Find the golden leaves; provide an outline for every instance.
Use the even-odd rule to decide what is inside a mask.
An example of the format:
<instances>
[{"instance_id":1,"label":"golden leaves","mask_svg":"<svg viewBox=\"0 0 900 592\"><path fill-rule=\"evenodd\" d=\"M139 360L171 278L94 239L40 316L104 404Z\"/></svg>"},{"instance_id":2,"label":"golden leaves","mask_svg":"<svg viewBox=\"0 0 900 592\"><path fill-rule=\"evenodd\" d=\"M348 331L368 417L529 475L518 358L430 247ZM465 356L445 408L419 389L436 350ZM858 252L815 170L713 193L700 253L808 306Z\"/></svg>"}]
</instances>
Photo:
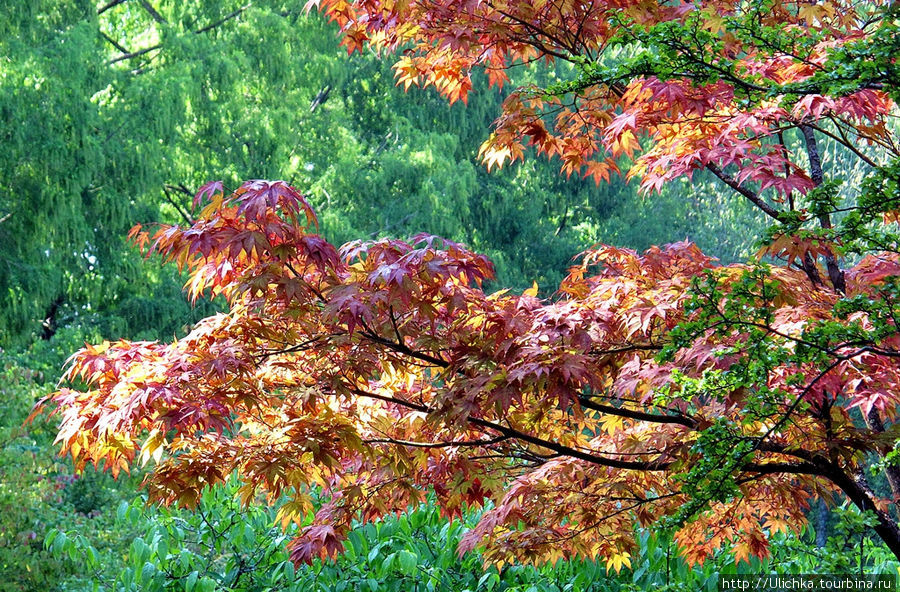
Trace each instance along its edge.
<instances>
[{"instance_id":1,"label":"golden leaves","mask_svg":"<svg viewBox=\"0 0 900 592\"><path fill-rule=\"evenodd\" d=\"M608 571L613 569L618 575L622 568L631 568L631 555L626 551L622 551L620 552L615 552L606 556L606 567Z\"/></svg>"}]
</instances>

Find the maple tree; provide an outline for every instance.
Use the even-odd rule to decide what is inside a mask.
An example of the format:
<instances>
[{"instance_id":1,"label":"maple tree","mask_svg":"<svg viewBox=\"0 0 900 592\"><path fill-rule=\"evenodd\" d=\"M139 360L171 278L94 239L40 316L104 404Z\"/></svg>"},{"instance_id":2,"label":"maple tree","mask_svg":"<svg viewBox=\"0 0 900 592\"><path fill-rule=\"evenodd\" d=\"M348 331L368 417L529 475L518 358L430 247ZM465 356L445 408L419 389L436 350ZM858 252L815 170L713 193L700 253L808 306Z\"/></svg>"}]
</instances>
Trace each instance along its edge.
<instances>
[{"instance_id":1,"label":"maple tree","mask_svg":"<svg viewBox=\"0 0 900 592\"><path fill-rule=\"evenodd\" d=\"M222 296L230 307L172 343L122 341L86 347L72 358L67 378L84 386L51 395L62 419L58 442L80 463L102 463L116 473L137 459L157 461L146 482L152 500L192 506L203 489L238 473L244 500L287 497L279 515L304 526L290 548L295 562L336 554L354 519L366 521L419 504L430 489L447 515L493 500L461 545L462 552L480 545L491 562L544 561L574 556L599 557L615 571L631 564L635 525L670 527L685 559L696 564L724 546L739 560L767 556L770 533L801 528L810 498L840 494L873 516L874 530L900 556L896 506L900 485L896 460L900 293L897 221L900 167L890 119L897 94L898 16L892 6L871 3L701 2L690 3L553 1L479 2L323 0L320 8L341 24L347 48L403 49L397 69L399 83L433 85L451 100L465 100L472 67L484 67L498 84L514 64L542 58L571 62L572 80L513 92L481 153L489 167L522 157L527 144L600 182L625 165L649 192L679 176L706 170L774 220L757 263L721 266L688 242L637 252L601 245L583 253L551 299L539 299L537 286L520 295L481 289L494 270L488 258L434 236L352 242L338 248L318 236L316 215L303 196L284 182L250 181L229 193L220 182L201 187L196 202L205 205L192 226L133 232L137 243L190 271L189 296ZM864 182L843 187L837 151L867 167ZM880 491L865 473L874 464L890 485Z\"/></svg>"}]
</instances>

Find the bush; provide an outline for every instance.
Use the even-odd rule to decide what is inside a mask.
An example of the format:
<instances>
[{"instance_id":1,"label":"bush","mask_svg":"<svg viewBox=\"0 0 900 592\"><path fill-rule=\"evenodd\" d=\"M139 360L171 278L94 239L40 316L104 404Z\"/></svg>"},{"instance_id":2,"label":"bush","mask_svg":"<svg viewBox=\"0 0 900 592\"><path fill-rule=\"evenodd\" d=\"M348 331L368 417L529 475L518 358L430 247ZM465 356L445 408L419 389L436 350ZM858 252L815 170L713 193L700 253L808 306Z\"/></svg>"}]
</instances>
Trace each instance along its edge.
<instances>
[{"instance_id":1,"label":"bush","mask_svg":"<svg viewBox=\"0 0 900 592\"><path fill-rule=\"evenodd\" d=\"M32 424L24 424L35 402L53 388L64 357L43 341L35 350L15 355L0 351L0 488L0 592L48 592L59 589L67 574L67 567L60 557L55 557L41 545L50 528L81 532L90 537L93 545L102 549L117 545L119 534L111 528L115 508L124 491L133 496L134 479L116 485L109 476L89 468L81 475L74 475L71 462L57 458L53 441L56 431L56 419L38 416ZM60 348L70 349L73 337Z\"/></svg>"},{"instance_id":2,"label":"bush","mask_svg":"<svg viewBox=\"0 0 900 592\"><path fill-rule=\"evenodd\" d=\"M241 507L236 498L238 484L233 481L206 491L196 511L145 506L142 498L120 505L114 530L121 533L136 532L140 534L119 547L119 553L98 551L87 538L74 531L53 530L44 543L60 561L71 557L82 569L67 582L67 590L92 590L96 584L110 590L161 592L252 591L347 591L424 592L477 590L504 592L575 592L619 589L624 580L607 576L604 568L591 562L562 562L553 567L507 566L501 572L492 567L485 570L480 555L472 553L460 558L456 550L460 538L477 517L472 513L463 521L449 521L441 517L435 505L427 504L410 512L354 529L346 544L346 551L334 561L320 561L296 570L286 554L285 545L294 530L282 531L275 523L276 509L260 506Z\"/></svg>"},{"instance_id":3,"label":"bush","mask_svg":"<svg viewBox=\"0 0 900 592\"><path fill-rule=\"evenodd\" d=\"M109 527L118 542L98 551L88 537L75 530L51 530L45 543L57 560L68 560L77 573L66 582L66 590L79 591L99 589L121 591L178 592L357 591L370 592L591 592L655 590L692 592L717 590L721 574L786 573L855 573L859 556L845 546L865 531L865 518L852 510L839 511L834 535L824 550L813 547L814 532L772 535L772 560L735 564L733 556L723 551L693 569L679 559L671 542L645 531L639 538L642 547L633 559L633 570L608 574L603 565L588 561L571 561L538 567L526 566L484 567L477 552L458 557L456 549L462 535L477 520L477 513L468 513L463 520L447 521L431 504L357 528L349 534L345 552L333 561L321 561L296 569L289 560L284 545L295 530L282 531L276 523L276 509L256 504L243 508L236 498L239 484L233 481L205 492L196 511L145 506L143 498L119 505L115 523ZM885 548L868 540L863 548L865 573L897 573L897 566Z\"/></svg>"}]
</instances>

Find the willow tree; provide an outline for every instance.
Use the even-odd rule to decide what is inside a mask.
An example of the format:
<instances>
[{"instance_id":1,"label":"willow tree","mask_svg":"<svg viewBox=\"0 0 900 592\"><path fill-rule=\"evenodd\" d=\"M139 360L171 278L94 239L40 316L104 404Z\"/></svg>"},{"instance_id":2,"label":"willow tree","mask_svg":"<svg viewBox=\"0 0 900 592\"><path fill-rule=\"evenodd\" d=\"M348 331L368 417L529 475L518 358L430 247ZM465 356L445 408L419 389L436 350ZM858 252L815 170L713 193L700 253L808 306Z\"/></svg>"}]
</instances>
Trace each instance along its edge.
<instances>
[{"instance_id":1,"label":"willow tree","mask_svg":"<svg viewBox=\"0 0 900 592\"><path fill-rule=\"evenodd\" d=\"M478 162L477 151L509 90L489 92L486 77L475 77L473 99L448 109L437 92L406 94L396 86L390 64L371 55L348 57L334 42L337 27L293 4L212 0L188 3L132 0L98 3L45 0L21 6L12 1L0 18L0 47L5 56L0 103L5 149L0 157L0 238L4 247L0 269L0 339L5 345L52 333L56 324L102 324L104 334L136 334L151 327L166 335L199 316L185 309L171 273L142 265L120 238L132 222L190 220L190 193L208 178L285 177L308 192L322 217L323 232L335 241L424 230L462 240L490 254L497 262L499 284L519 286L557 284L571 253L601 239L645 247L671 227L730 258L745 250L751 233L728 230L748 225L747 213L696 218L696 206L709 195L673 188L664 204L636 200L634 186L619 182L598 187L589 179L558 177L555 164L537 159L491 175ZM560 64L512 73L518 84L552 85L572 73L571 66ZM668 215L635 219L635 212L661 207Z\"/></svg>"}]
</instances>

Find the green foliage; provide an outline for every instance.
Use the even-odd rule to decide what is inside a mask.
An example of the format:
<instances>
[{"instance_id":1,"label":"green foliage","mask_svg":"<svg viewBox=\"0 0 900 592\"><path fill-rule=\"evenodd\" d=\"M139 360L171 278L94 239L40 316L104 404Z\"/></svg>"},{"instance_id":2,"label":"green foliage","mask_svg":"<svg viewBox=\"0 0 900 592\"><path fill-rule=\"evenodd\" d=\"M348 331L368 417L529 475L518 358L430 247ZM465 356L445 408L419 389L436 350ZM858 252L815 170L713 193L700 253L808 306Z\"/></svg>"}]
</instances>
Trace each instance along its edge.
<instances>
[{"instance_id":1,"label":"green foliage","mask_svg":"<svg viewBox=\"0 0 900 592\"><path fill-rule=\"evenodd\" d=\"M284 178L309 194L323 221L322 232L334 242L384 235L402 236L425 231L463 242L495 259L500 287L555 286L574 254L598 240L638 248L688 235L710 252L729 260L747 255L745 227L759 223L744 205L731 206L714 185L673 187L660 199L639 199L633 186L618 180L601 188L586 180L560 177L556 163L534 159L491 175L477 161L477 152L499 110L503 95L479 77L468 105L449 106L433 91L404 92L395 86L389 62L370 55L349 57L337 46L334 27L300 7L271 0L246 6L220 0L151 2L157 17L139 3L121 3L97 15L93 3L41 0L22 10L17 1L0 12L0 53L9 57L0 76L0 131L6 146L0 158L0 343L22 345L42 333L41 320L57 326L99 326L104 337L167 338L212 310L190 311L180 294L180 278L143 260L123 240L132 223L179 222L191 217L191 192L210 179L221 178L231 186L246 178ZM571 74L542 66L517 73L516 83L550 84Z\"/></svg>"},{"instance_id":2,"label":"green foliage","mask_svg":"<svg viewBox=\"0 0 900 592\"><path fill-rule=\"evenodd\" d=\"M898 564L889 551L871 538L871 521L849 505L836 508L826 548L817 548L812 542L816 535L810 527L798 535L779 533L772 535L772 558L764 562L755 559L737 564L729 553L719 552L701 565L690 568L678 556L669 538L646 531L639 535L640 550L633 559L632 570L610 575L603 566L587 561L562 561L555 565L485 568L477 552L460 557L455 550L461 536L477 520L477 513L467 513L462 520L446 520L432 504L355 529L348 538L345 553L334 559L296 568L289 561L284 545L296 527L283 531L275 523L275 509L260 505L242 506L236 498L239 484L233 481L206 491L196 512L146 506L142 498L118 504L114 524L108 508L105 526L118 535L113 543L98 547L96 531L51 529L43 542L58 569L67 564L73 575L60 584L65 590L220 591L316 590L427 591L544 592L652 590L674 591L716 591L720 574L782 573L856 573L862 560L865 573L896 573Z\"/></svg>"},{"instance_id":3,"label":"green foliage","mask_svg":"<svg viewBox=\"0 0 900 592\"><path fill-rule=\"evenodd\" d=\"M94 3L53 1L0 3L0 52L10 57L0 73L0 131L7 147L0 154L0 343L21 344L32 341L53 302L64 298L53 342L36 341L17 359L4 354L0 438L0 590L54 589L63 575L64 559L81 575L67 584L70 589L91 589L98 578L114 589L159 590L371 589L376 590L592 590L669 586L695 590L707 586L729 559L724 556L694 572L673 558L669 547L646 535L632 574L614 579L593 563L566 563L538 569L520 566L484 571L477 555L458 558L455 545L468 522L445 522L428 506L352 533L345 556L295 572L283 551L284 533L272 527L273 514L256 507L238 509L228 488L209 492L198 514L128 505L114 526L109 508L129 487L114 488L106 476L89 470L78 479L50 453L52 419L20 428L34 401L57 376L64 356L87 341L124 335L151 338L175 334L209 310L190 310L183 301L180 278L140 259L123 241L132 222L176 221L190 215L190 191L214 176L232 184L249 177L283 177L309 192L323 220L323 233L334 241L427 231L460 240L494 258L501 287L556 286L572 254L597 241L639 248L685 236L728 261L745 257L760 221L747 205L723 194L713 180L700 175L695 183L669 186L659 198L643 199L624 181L598 188L588 180L560 178L556 163L532 159L490 176L477 161L476 153L503 98L479 79L469 105L449 107L431 91L407 95L394 86L390 67L372 56L344 57L328 24L280 2L258 2L200 35L195 32L230 15L240 4L211 0L189 3L154 1L164 24L137 3L125 3L98 16ZM522 78L558 79L557 72L545 67L522 73ZM114 43L130 51L160 46L140 56L111 62L123 52ZM40 544L50 525L67 534L51 534ZM889 210L873 196L873 209Z\"/></svg>"},{"instance_id":4,"label":"green foliage","mask_svg":"<svg viewBox=\"0 0 900 592\"><path fill-rule=\"evenodd\" d=\"M484 569L479 554L470 554L461 558L455 550L464 531L473 524L477 516L471 513L464 521L450 521L440 516L436 507L430 504L380 522L359 527L350 534L345 552L333 561L317 561L313 566L297 568L289 561L284 545L295 526L284 532L275 523L275 510L258 504L242 508L236 497L239 484L235 481L206 491L196 512L173 509L146 507L141 499L119 505L115 529L138 534L131 540L122 542L118 550L105 553L94 548L89 538L75 531L50 530L43 544L58 561L69 560L79 573L66 583L66 590L91 590L97 583L110 590L174 591L187 592L211 590L236 591L292 590L451 591L475 590L519 592L617 590L626 580L607 577L604 567L588 562L566 562L544 567L512 566Z\"/></svg>"},{"instance_id":5,"label":"green foliage","mask_svg":"<svg viewBox=\"0 0 900 592\"><path fill-rule=\"evenodd\" d=\"M41 546L45 535L50 529L59 528L88 533L98 548L105 549L118 538L108 511L124 495L130 497L137 480L127 479L117 484L106 474L89 468L80 475L73 475L71 462L57 458L52 442L56 432L56 419L42 416L29 424L24 424L35 402L52 390L66 351L75 344L82 343L85 335L66 330L60 334L59 349L53 349L48 342L38 341L31 350L15 355L0 351L0 496L0 592L54 591L67 574L65 564Z\"/></svg>"},{"instance_id":6,"label":"green foliage","mask_svg":"<svg viewBox=\"0 0 900 592\"><path fill-rule=\"evenodd\" d=\"M19 366L4 356L0 362L0 396L4 402L0 409L0 575L0 590L11 592L38 589L53 581L61 565L41 550L40 541L46 528L59 523L63 516L53 503L58 499L61 482L57 478L60 467L49 447L51 425L39 424L27 431L20 426L41 390L35 382L38 373Z\"/></svg>"}]
</instances>

